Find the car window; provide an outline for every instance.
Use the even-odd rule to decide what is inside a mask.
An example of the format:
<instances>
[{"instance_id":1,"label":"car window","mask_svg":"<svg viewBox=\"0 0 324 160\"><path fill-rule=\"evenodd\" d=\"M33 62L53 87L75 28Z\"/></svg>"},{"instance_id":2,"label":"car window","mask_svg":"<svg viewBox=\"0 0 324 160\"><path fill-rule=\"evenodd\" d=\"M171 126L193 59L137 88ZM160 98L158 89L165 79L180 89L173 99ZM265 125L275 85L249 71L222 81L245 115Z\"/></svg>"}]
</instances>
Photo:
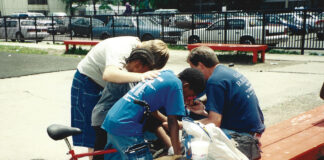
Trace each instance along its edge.
<instances>
[{"instance_id":1,"label":"car window","mask_svg":"<svg viewBox=\"0 0 324 160\"><path fill-rule=\"evenodd\" d=\"M276 24L280 23L280 19L277 17L270 17L269 20L270 23Z\"/></svg>"},{"instance_id":2,"label":"car window","mask_svg":"<svg viewBox=\"0 0 324 160\"><path fill-rule=\"evenodd\" d=\"M133 27L134 26L131 20L132 19L116 19L114 23L114 27Z\"/></svg>"},{"instance_id":3,"label":"car window","mask_svg":"<svg viewBox=\"0 0 324 160\"><path fill-rule=\"evenodd\" d=\"M96 19L92 19L92 26L95 27L101 27L105 24L101 21Z\"/></svg>"},{"instance_id":4,"label":"car window","mask_svg":"<svg viewBox=\"0 0 324 160\"><path fill-rule=\"evenodd\" d=\"M23 26L35 26L35 22L33 21L22 21L21 24Z\"/></svg>"},{"instance_id":5,"label":"car window","mask_svg":"<svg viewBox=\"0 0 324 160\"><path fill-rule=\"evenodd\" d=\"M227 25L228 29L244 29L245 25L245 21L240 19L232 19L228 20L228 27Z\"/></svg>"},{"instance_id":6,"label":"car window","mask_svg":"<svg viewBox=\"0 0 324 160\"><path fill-rule=\"evenodd\" d=\"M225 20L221 20L211 25L208 29L211 30L224 29L225 24Z\"/></svg>"},{"instance_id":7,"label":"car window","mask_svg":"<svg viewBox=\"0 0 324 160\"><path fill-rule=\"evenodd\" d=\"M249 26L251 27L258 26L262 26L262 22L263 24L262 19L250 19L249 22Z\"/></svg>"},{"instance_id":8,"label":"car window","mask_svg":"<svg viewBox=\"0 0 324 160\"><path fill-rule=\"evenodd\" d=\"M7 22L7 27L16 27L17 25L17 21L7 21L6 24Z\"/></svg>"},{"instance_id":9,"label":"car window","mask_svg":"<svg viewBox=\"0 0 324 160\"><path fill-rule=\"evenodd\" d=\"M151 26L160 25L158 24L157 24L147 19L139 19L139 24L143 26Z\"/></svg>"}]
</instances>

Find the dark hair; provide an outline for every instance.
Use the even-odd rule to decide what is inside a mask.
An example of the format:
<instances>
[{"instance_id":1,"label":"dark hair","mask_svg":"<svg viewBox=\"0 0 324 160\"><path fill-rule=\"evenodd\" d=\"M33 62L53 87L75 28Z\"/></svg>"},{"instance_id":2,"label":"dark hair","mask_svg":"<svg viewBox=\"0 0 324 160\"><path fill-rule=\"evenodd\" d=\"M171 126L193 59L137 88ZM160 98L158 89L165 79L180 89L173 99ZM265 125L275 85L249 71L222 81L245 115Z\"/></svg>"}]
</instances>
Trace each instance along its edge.
<instances>
[{"instance_id":1,"label":"dark hair","mask_svg":"<svg viewBox=\"0 0 324 160\"><path fill-rule=\"evenodd\" d=\"M187 62L191 62L193 65L197 66L200 61L204 65L209 68L214 66L218 64L219 62L219 61L216 54L215 53L210 47L204 46L200 46L202 47L199 47L192 49L187 58Z\"/></svg>"},{"instance_id":2,"label":"dark hair","mask_svg":"<svg viewBox=\"0 0 324 160\"><path fill-rule=\"evenodd\" d=\"M156 62L154 66L152 67L155 69L159 69L163 68L166 64L169 58L169 54L166 54L162 55L155 55L155 62Z\"/></svg>"},{"instance_id":3,"label":"dark hair","mask_svg":"<svg viewBox=\"0 0 324 160\"><path fill-rule=\"evenodd\" d=\"M205 84L206 82L203 73L196 69L192 68L187 68L181 72L178 76L181 81L187 81L185 82L189 83L189 88L191 89L197 94L202 93L205 88Z\"/></svg>"},{"instance_id":4,"label":"dark hair","mask_svg":"<svg viewBox=\"0 0 324 160\"><path fill-rule=\"evenodd\" d=\"M128 58L125 58L126 64L130 62L135 60L139 60L142 64L142 65L147 66L152 69L154 68L155 62L154 56L151 52L147 50L142 48L138 48L133 50Z\"/></svg>"}]
</instances>

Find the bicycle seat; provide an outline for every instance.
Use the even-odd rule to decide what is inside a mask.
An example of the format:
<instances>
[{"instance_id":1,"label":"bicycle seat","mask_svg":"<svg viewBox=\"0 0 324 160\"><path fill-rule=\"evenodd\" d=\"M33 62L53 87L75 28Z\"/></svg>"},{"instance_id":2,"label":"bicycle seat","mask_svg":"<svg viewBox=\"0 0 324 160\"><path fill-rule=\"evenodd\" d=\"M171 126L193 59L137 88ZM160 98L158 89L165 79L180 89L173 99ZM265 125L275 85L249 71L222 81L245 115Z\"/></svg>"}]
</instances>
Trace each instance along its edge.
<instances>
[{"instance_id":1,"label":"bicycle seat","mask_svg":"<svg viewBox=\"0 0 324 160\"><path fill-rule=\"evenodd\" d=\"M53 124L51 125L47 128L47 132L50 138L52 138L54 140L60 140L70 136L73 135L82 133L82 132L79 128L71 127L66 126L57 124Z\"/></svg>"}]
</instances>

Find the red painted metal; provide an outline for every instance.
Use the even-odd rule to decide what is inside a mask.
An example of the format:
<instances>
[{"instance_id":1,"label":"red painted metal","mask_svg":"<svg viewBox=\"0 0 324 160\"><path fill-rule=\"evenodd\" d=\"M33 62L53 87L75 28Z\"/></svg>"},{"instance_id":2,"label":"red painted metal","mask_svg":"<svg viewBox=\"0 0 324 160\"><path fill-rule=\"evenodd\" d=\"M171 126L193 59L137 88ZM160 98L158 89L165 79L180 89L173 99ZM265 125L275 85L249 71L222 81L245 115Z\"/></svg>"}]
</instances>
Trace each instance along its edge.
<instances>
[{"instance_id":1,"label":"red painted metal","mask_svg":"<svg viewBox=\"0 0 324 160\"><path fill-rule=\"evenodd\" d=\"M70 160L78 160L78 158L80 158L88 156L100 155L105 154L114 153L118 151L115 149L109 149L107 150L101 150L93 152L86 153L76 154L75 155L74 150L70 150L69 152L71 155L71 156Z\"/></svg>"},{"instance_id":2,"label":"red painted metal","mask_svg":"<svg viewBox=\"0 0 324 160\"><path fill-rule=\"evenodd\" d=\"M66 47L66 51L70 50L69 49L69 45L73 45L74 48L76 45L89 45L93 46L99 43L101 41L92 41L76 40L65 40L63 41Z\"/></svg>"},{"instance_id":3,"label":"red painted metal","mask_svg":"<svg viewBox=\"0 0 324 160\"><path fill-rule=\"evenodd\" d=\"M207 46L213 49L214 50L231 51L240 51L253 52L253 63L257 63L258 52L261 52L261 58L263 63L265 60L265 50L269 47L266 45L256 45L238 44L227 44L209 43L197 43L193 44L187 44L188 50L192 50L194 48L201 46Z\"/></svg>"}]
</instances>

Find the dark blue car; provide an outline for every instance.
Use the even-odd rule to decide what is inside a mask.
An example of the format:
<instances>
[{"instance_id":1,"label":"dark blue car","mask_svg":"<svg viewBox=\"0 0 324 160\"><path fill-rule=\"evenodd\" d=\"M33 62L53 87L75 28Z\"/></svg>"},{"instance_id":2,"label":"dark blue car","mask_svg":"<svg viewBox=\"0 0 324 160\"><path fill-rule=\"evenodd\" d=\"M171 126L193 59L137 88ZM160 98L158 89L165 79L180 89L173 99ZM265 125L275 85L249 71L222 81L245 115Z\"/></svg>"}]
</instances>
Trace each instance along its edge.
<instances>
[{"instance_id":1,"label":"dark blue car","mask_svg":"<svg viewBox=\"0 0 324 160\"><path fill-rule=\"evenodd\" d=\"M138 36L142 41L156 39L160 39L170 43L176 43L180 38L184 30L179 28L162 26L162 25L155 23L147 16L135 17L131 16L125 17L118 17L118 16L113 18L108 22L106 26L102 27L95 27L92 29L93 37L103 39L111 37L122 36Z\"/></svg>"},{"instance_id":2,"label":"dark blue car","mask_svg":"<svg viewBox=\"0 0 324 160\"><path fill-rule=\"evenodd\" d=\"M266 15L265 18L266 25L277 25L275 24L283 25L288 27L288 32L291 34L299 34L303 33L302 30L303 32L302 27L302 25L297 23L293 21L290 21L286 19L280 17L276 15Z\"/></svg>"}]
</instances>

